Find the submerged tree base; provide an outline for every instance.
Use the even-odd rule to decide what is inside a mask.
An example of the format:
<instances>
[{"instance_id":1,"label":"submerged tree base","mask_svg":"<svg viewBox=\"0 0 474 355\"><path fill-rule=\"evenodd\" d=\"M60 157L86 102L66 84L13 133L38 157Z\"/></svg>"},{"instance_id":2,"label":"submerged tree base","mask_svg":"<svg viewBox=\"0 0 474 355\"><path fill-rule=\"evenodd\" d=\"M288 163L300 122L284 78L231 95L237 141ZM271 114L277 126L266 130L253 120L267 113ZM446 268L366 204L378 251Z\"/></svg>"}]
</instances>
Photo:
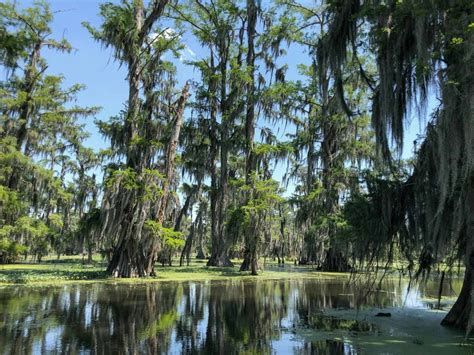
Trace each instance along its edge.
<instances>
[{"instance_id":1,"label":"submerged tree base","mask_svg":"<svg viewBox=\"0 0 474 355\"><path fill-rule=\"evenodd\" d=\"M239 271L251 271L252 276L253 275L257 275L260 268L258 262L258 260L254 257L253 259L251 254L249 253L245 253L244 258Z\"/></svg>"},{"instance_id":2,"label":"submerged tree base","mask_svg":"<svg viewBox=\"0 0 474 355\"><path fill-rule=\"evenodd\" d=\"M331 247L327 252L325 260L322 266L322 271L333 272L348 272L352 269L347 259L343 253Z\"/></svg>"},{"instance_id":3,"label":"submerged tree base","mask_svg":"<svg viewBox=\"0 0 474 355\"><path fill-rule=\"evenodd\" d=\"M472 307L472 293L474 289L472 274L472 270L467 268L466 268L463 285L460 293L455 303L444 319L442 320L441 325L445 326L449 326L466 330L468 336L472 329L472 324L469 324L469 319L471 315Z\"/></svg>"},{"instance_id":4,"label":"submerged tree base","mask_svg":"<svg viewBox=\"0 0 474 355\"><path fill-rule=\"evenodd\" d=\"M146 265L145 258L139 255L138 255L137 251L132 248L127 248L123 245L118 248L114 252L106 271L108 275L117 278L124 278L141 277L150 276L151 272L146 269Z\"/></svg>"},{"instance_id":5,"label":"submerged tree base","mask_svg":"<svg viewBox=\"0 0 474 355\"><path fill-rule=\"evenodd\" d=\"M230 259L229 257L225 256L217 257L213 257L211 256L208 261L207 264L207 266L226 267L233 267L234 265Z\"/></svg>"}]
</instances>

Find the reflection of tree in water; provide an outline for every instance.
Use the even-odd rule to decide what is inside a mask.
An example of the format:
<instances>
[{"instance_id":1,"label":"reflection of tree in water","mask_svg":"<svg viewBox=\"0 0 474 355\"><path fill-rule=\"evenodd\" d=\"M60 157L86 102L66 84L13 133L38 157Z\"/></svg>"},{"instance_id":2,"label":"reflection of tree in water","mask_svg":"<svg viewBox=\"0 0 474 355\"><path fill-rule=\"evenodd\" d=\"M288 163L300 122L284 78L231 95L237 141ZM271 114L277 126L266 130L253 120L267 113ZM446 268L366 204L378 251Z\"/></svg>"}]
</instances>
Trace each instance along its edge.
<instances>
[{"instance_id":1,"label":"reflection of tree in water","mask_svg":"<svg viewBox=\"0 0 474 355\"><path fill-rule=\"evenodd\" d=\"M452 297L456 298L459 294L462 288L463 278L455 277L451 275L447 275L443 282L442 293L443 297ZM440 275L436 274L431 276L434 276L426 281L420 282L419 286L420 296L428 298L436 298L438 295L440 283Z\"/></svg>"},{"instance_id":2,"label":"reflection of tree in water","mask_svg":"<svg viewBox=\"0 0 474 355\"><path fill-rule=\"evenodd\" d=\"M225 324L226 336L235 348L243 347L246 350L264 350L269 348L270 341L279 337L279 327L280 321L286 313L286 295L285 289L281 290L285 283L277 282L242 282L235 287L237 288L231 291L236 297L224 302L223 313ZM220 291L216 289L216 299Z\"/></svg>"},{"instance_id":3,"label":"reflection of tree in water","mask_svg":"<svg viewBox=\"0 0 474 355\"><path fill-rule=\"evenodd\" d=\"M360 298L358 291L364 290L364 284L354 284L344 280L238 281L201 283L191 282L180 283L129 285L98 285L66 286L58 288L4 288L0 293L0 353L34 353L58 350L67 353L90 351L96 353L159 353L167 352L208 353L249 352L272 352L275 340L281 341L283 334L290 334L293 327L306 327L324 333L336 328L343 331L372 332L371 325L321 316L321 310L335 308L377 307L381 308L404 305L407 281L400 282L396 279L387 279L381 285L381 292L366 293L366 298ZM347 350L347 345L324 342L303 344L302 352L308 350L317 353L355 353L354 348ZM418 285L418 294L431 296L439 287L436 281ZM445 291L452 292L447 285Z\"/></svg>"},{"instance_id":4,"label":"reflection of tree in water","mask_svg":"<svg viewBox=\"0 0 474 355\"><path fill-rule=\"evenodd\" d=\"M18 354L29 353L35 339L44 339L46 331L53 321L47 318L48 314L48 300L44 299L46 293L29 292L28 289L23 288L21 289L5 289L0 292L0 353L4 354L13 353Z\"/></svg>"},{"instance_id":5,"label":"reflection of tree in water","mask_svg":"<svg viewBox=\"0 0 474 355\"><path fill-rule=\"evenodd\" d=\"M71 329L73 335L84 333L93 340L89 348L96 350L99 346L99 351L110 352L132 353L166 351L170 344L170 335L177 315L176 310L176 304L180 289L179 284L158 287L154 285L128 286L123 285L106 287L97 294L97 300L92 315L92 321L88 325L83 319L79 324L79 329Z\"/></svg>"},{"instance_id":6,"label":"reflection of tree in water","mask_svg":"<svg viewBox=\"0 0 474 355\"><path fill-rule=\"evenodd\" d=\"M217 353L222 354L230 350L234 352L249 351L268 352L271 348L271 340L280 338L280 323L286 312L288 291L286 282L226 282L224 283L215 283L205 287L200 284L194 284L196 298L185 296L185 311L181 314L177 324L177 340L181 342L183 351L194 353ZM203 300L203 304L198 303L199 298Z\"/></svg>"},{"instance_id":7,"label":"reflection of tree in water","mask_svg":"<svg viewBox=\"0 0 474 355\"><path fill-rule=\"evenodd\" d=\"M67 353L75 353L86 350L102 353L132 353L166 351L170 344L170 333L173 329L176 317L176 300L178 296L178 284L172 287L140 286L105 286L65 287L59 291L55 289L44 289L40 292L35 290L29 294L29 289L21 289L9 294L9 299L1 299L2 309L2 325L0 333L0 353L15 353L58 350ZM18 299L26 306L18 313Z\"/></svg>"},{"instance_id":8,"label":"reflection of tree in water","mask_svg":"<svg viewBox=\"0 0 474 355\"><path fill-rule=\"evenodd\" d=\"M364 288L349 281L319 281L309 282L301 280L302 281L294 281L298 295L295 299L296 303L295 307L299 315L302 320L306 319L311 315L317 314L326 309L352 309L365 306L381 308L395 306L394 302L399 291L393 289L397 286L392 283L383 289L391 290L388 292L372 292L366 293Z\"/></svg>"},{"instance_id":9,"label":"reflection of tree in water","mask_svg":"<svg viewBox=\"0 0 474 355\"><path fill-rule=\"evenodd\" d=\"M204 299L208 297L207 292L209 286L199 283L183 283L183 298L181 302L184 303L181 314L178 315L176 326L177 341L181 342L183 351L189 352L194 349L198 348L201 335L200 332L200 325L205 319Z\"/></svg>"}]
</instances>

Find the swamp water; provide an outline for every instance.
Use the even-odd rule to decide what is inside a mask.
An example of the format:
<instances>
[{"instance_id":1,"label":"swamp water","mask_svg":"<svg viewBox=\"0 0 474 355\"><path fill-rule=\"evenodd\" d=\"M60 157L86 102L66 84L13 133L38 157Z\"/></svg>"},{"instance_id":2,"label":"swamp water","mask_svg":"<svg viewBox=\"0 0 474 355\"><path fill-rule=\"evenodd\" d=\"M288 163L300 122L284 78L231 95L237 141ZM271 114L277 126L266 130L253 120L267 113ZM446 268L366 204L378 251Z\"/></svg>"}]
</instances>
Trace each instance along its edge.
<instances>
[{"instance_id":1,"label":"swamp water","mask_svg":"<svg viewBox=\"0 0 474 355\"><path fill-rule=\"evenodd\" d=\"M463 333L439 325L460 287L459 281L446 282L441 311L437 310L437 284L435 280L422 285L414 286L407 292L408 280L385 280L379 293L362 294L366 286L352 284L343 276L330 279L306 279L261 281L241 280L194 282L166 282L139 284L104 283L42 287L13 286L0 288L0 354L61 353L137 354L142 353L214 353L218 354L249 353L308 354L473 354L472 341L465 341ZM390 312L392 317L376 317L377 312Z\"/></svg>"}]
</instances>

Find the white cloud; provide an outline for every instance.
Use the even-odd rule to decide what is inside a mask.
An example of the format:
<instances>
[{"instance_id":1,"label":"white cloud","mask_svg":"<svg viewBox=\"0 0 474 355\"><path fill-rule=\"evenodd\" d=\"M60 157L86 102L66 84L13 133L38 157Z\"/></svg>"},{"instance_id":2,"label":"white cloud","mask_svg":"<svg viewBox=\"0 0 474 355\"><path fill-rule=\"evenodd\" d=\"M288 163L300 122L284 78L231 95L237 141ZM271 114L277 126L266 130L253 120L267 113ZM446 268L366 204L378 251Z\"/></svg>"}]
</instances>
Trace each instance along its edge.
<instances>
[{"instance_id":1,"label":"white cloud","mask_svg":"<svg viewBox=\"0 0 474 355\"><path fill-rule=\"evenodd\" d=\"M163 38L167 40L170 40L177 37L177 35L180 40L182 36L177 34L176 30L170 27L168 27L158 33L153 33L149 35L149 43L151 43L157 39L155 38ZM196 57L196 55L194 51L185 43L183 43L184 47L180 54L179 60L181 61L190 60Z\"/></svg>"},{"instance_id":2,"label":"white cloud","mask_svg":"<svg viewBox=\"0 0 474 355\"><path fill-rule=\"evenodd\" d=\"M173 28L167 27L169 28L166 28L160 32L155 32L150 34L149 37L150 43L156 40L157 37L163 38L169 40L175 37L176 37L176 32ZM178 37L181 38L181 36Z\"/></svg>"},{"instance_id":3,"label":"white cloud","mask_svg":"<svg viewBox=\"0 0 474 355\"><path fill-rule=\"evenodd\" d=\"M161 36L168 40L173 38L176 37L176 31L172 28L166 28L165 31L164 29L160 35ZM181 37L180 35L179 38Z\"/></svg>"},{"instance_id":4,"label":"white cloud","mask_svg":"<svg viewBox=\"0 0 474 355\"><path fill-rule=\"evenodd\" d=\"M185 49L191 57L196 57L196 55L194 51L192 51L186 44L186 48Z\"/></svg>"}]
</instances>

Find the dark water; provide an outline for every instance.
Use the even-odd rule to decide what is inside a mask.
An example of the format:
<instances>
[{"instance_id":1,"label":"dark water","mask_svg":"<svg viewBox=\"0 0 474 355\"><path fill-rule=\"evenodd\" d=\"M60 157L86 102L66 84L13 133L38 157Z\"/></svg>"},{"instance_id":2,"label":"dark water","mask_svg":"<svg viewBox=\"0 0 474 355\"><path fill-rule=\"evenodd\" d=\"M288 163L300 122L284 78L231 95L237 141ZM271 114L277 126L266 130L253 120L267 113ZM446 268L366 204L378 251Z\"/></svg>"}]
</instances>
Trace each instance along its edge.
<instances>
[{"instance_id":1,"label":"dark water","mask_svg":"<svg viewBox=\"0 0 474 355\"><path fill-rule=\"evenodd\" d=\"M433 302L421 301L425 297L435 297L438 284L434 282L406 294L407 281L388 281L383 284L384 291L365 295L363 286L356 286L342 279L323 280L247 281L160 283L136 284L90 284L55 287L12 287L0 288L0 354L43 353L97 353L101 354L178 353L212 353L223 354L246 353L274 353L353 354L364 353L363 348L334 336L335 330L356 338L365 334L382 337L376 325L366 320L348 320L325 315L325 310L376 307L399 307L432 308ZM299 334L301 330L318 337L311 340ZM454 293L449 287L445 287L448 296Z\"/></svg>"}]
</instances>

